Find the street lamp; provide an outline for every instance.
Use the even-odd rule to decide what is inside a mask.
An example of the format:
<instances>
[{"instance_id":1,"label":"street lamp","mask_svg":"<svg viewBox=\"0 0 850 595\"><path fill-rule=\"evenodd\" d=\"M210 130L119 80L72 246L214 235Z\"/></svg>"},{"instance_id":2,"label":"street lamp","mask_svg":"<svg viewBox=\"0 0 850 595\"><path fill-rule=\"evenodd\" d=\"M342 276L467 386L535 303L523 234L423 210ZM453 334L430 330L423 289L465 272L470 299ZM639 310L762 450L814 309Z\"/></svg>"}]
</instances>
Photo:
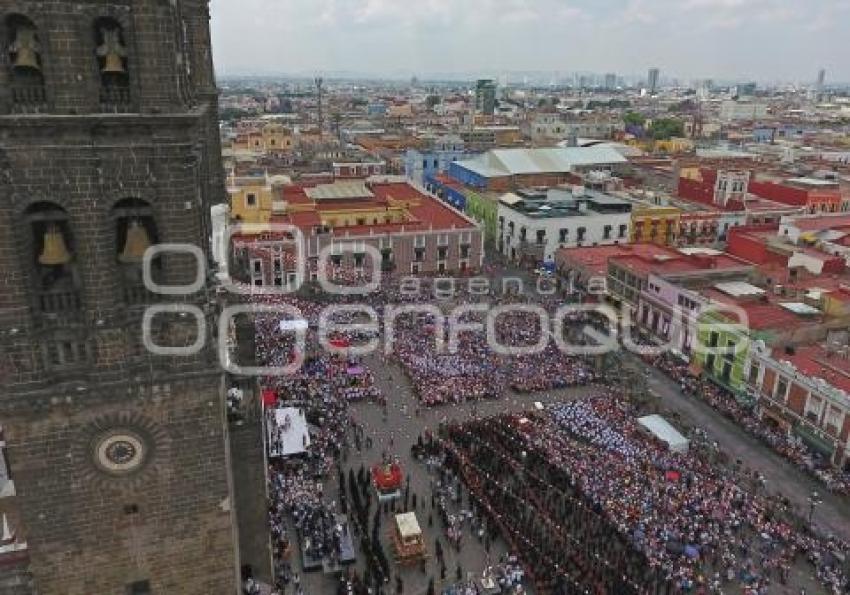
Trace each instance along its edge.
<instances>
[{"instance_id":1,"label":"street lamp","mask_svg":"<svg viewBox=\"0 0 850 595\"><path fill-rule=\"evenodd\" d=\"M809 513L808 522L811 526L815 508L821 504L822 502L817 491L812 491L810 496L806 499L809 505Z\"/></svg>"}]
</instances>

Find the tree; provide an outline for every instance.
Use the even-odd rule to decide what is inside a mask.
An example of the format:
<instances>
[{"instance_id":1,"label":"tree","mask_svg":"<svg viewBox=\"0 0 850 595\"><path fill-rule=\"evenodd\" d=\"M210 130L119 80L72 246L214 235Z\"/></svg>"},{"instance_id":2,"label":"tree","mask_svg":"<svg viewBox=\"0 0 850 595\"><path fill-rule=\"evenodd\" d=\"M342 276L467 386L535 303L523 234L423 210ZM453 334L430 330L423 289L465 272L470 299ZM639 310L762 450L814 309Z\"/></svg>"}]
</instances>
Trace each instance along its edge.
<instances>
[{"instance_id":1,"label":"tree","mask_svg":"<svg viewBox=\"0 0 850 595\"><path fill-rule=\"evenodd\" d=\"M623 119L624 123L628 125L633 125L638 126L643 125L646 119L643 115L637 112L629 111L624 114Z\"/></svg>"},{"instance_id":2,"label":"tree","mask_svg":"<svg viewBox=\"0 0 850 595\"><path fill-rule=\"evenodd\" d=\"M680 137L684 135L684 126L682 121L674 118L660 118L653 121L649 131L650 136L655 140L664 140L676 137Z\"/></svg>"}]
</instances>

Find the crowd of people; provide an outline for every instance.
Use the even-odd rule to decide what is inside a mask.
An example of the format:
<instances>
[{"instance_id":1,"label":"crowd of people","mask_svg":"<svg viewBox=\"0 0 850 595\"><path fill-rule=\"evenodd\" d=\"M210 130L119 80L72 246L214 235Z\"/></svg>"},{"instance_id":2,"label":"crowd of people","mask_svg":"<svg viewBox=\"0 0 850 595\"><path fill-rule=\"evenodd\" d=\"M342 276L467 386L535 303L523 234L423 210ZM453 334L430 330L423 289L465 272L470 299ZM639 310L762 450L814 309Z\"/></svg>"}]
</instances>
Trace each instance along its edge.
<instances>
[{"instance_id":1,"label":"crowd of people","mask_svg":"<svg viewBox=\"0 0 850 595\"><path fill-rule=\"evenodd\" d=\"M290 296L263 296L263 302L296 307L309 325L303 347L298 345L292 333L281 332L281 315L258 313L254 316L255 358L259 366L282 366L303 357L303 363L291 374L262 377L261 387L265 395L273 395L275 401L266 403L267 421L273 419L277 407L296 407L305 416L309 429L309 443L305 440L306 451L294 457L272 458L269 465L270 498L269 519L276 564L276 582L281 588L298 576L290 569L289 560L293 547L299 547L304 564L335 566L347 560L350 550L344 546L352 540L346 518L340 515L335 500L324 495L323 485L338 462L347 453L350 432L358 435L349 411L349 402L366 399L379 400L381 396L370 370L357 359L345 353L334 353L319 348L316 327L320 307L312 301ZM337 336L337 340L353 341L354 337ZM288 527L294 528L294 537Z\"/></svg>"},{"instance_id":2,"label":"crowd of people","mask_svg":"<svg viewBox=\"0 0 850 595\"><path fill-rule=\"evenodd\" d=\"M462 324L478 324L480 329L457 333L456 345L451 345L452 332L437 325L434 314L420 313L398 318L394 325L392 357L400 363L410 379L420 400L427 406L485 398L499 398L509 389L519 392L536 392L587 384L598 380L592 368L583 360L559 349L552 336L550 328L540 328L539 318L532 312L513 310L500 314L494 321L495 343L487 332L487 313L470 311L457 319ZM492 307L526 304L523 296L489 295L486 302ZM555 301L543 305L551 315ZM448 310L458 302L448 301L442 305ZM464 300L482 297L463 295ZM509 352L516 347L525 351ZM443 333L440 342L435 333ZM545 347L532 349L541 343Z\"/></svg>"},{"instance_id":3,"label":"crowd of people","mask_svg":"<svg viewBox=\"0 0 850 595\"><path fill-rule=\"evenodd\" d=\"M521 418L506 416L447 426L444 433L445 465L463 479L479 506L526 563L529 575L538 588L569 593L589 588L596 592L642 593L664 584L678 592L705 589L721 590L736 585L750 593L768 593L772 584L788 582L792 566L811 563L815 576L830 593L843 593L849 587L840 562L849 553L847 544L834 539L821 539L796 526L778 503L742 487L734 473L715 466L697 453L677 454L640 432L630 406L608 393L596 398L562 404L538 415Z\"/></svg>"},{"instance_id":4,"label":"crowd of people","mask_svg":"<svg viewBox=\"0 0 850 595\"><path fill-rule=\"evenodd\" d=\"M848 581L837 561L848 554L847 543L819 538L793 524L779 503L743 488L739 478L697 454L673 454L639 432L630 406L608 392L598 398L567 403L524 418L505 416L446 426L428 460L440 467L440 480L433 488L432 503L449 545L460 549L466 531L487 542L498 533L516 555L492 566L501 592L519 592L525 582L552 593L644 593L654 589L721 592L732 584L753 595L769 592L772 584L788 582L791 569L809 563L814 576L831 592L843 593ZM259 302L295 306L307 324L305 345L299 346L290 333L280 331L281 314L254 314L256 365L278 366L304 359L292 374L263 377L262 388L275 394L274 406L296 406L304 412L310 427L310 442L303 456L270 461L270 521L280 584L286 584L294 576L286 561L293 546L301 548L303 558L336 562L347 526L340 523L338 505L324 495L323 482L347 454L350 436L359 449L363 441L348 409L352 401L371 400L387 407L372 371L362 358L321 348L316 330L321 311L327 303L366 303L379 313L378 336L387 334L383 313L392 304L427 303L447 314L459 303L520 304L524 296L459 293L440 299L426 282L414 293L389 280L370 296L325 296L321 299L262 296ZM389 359L401 365L422 405L433 406L502 396L508 391L531 392L603 382L584 359L560 352L551 336L545 348L533 354L507 355L496 351L483 330L461 332L456 350L447 350L450 333L429 313L411 313L395 317ZM834 490L848 490L848 478L818 470L805 446L768 425L722 389L693 375L669 357L651 361L678 381L684 392L699 396L800 465L820 474ZM531 346L546 332L531 313L511 311L496 319L496 337L502 346ZM386 559L375 538L361 535L372 562L370 574L384 576ZM372 333L336 331L331 342L344 347L373 337ZM365 504L349 485L355 516L370 516L365 484L358 480ZM459 507L453 489L462 483L469 492L469 504ZM461 321L486 324L484 313L471 313ZM536 295L537 303L551 312L558 303ZM366 534L369 522L354 521L356 531ZM363 279L342 277L336 281L356 283ZM356 322L356 315L342 315L342 321ZM444 349L438 349L437 333L442 333Z\"/></svg>"},{"instance_id":5,"label":"crowd of people","mask_svg":"<svg viewBox=\"0 0 850 595\"><path fill-rule=\"evenodd\" d=\"M837 493L850 494L850 473L844 473L830 468L829 464L819 454L814 452L798 437L779 428L758 416L756 408L744 405L725 389L706 378L693 375L687 364L667 353L653 359L652 364L678 382L683 393L700 398L727 417L740 425L748 432L770 446L778 453L805 471L823 482L829 490Z\"/></svg>"}]
</instances>

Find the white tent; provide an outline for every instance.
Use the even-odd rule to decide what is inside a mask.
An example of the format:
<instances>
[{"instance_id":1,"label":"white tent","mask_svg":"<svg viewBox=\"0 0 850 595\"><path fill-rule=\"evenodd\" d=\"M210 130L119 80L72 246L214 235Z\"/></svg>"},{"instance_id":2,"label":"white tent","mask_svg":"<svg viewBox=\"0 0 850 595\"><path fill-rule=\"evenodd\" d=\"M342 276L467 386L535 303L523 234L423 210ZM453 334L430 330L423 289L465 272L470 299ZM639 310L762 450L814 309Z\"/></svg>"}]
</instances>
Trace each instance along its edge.
<instances>
[{"instance_id":1,"label":"white tent","mask_svg":"<svg viewBox=\"0 0 850 595\"><path fill-rule=\"evenodd\" d=\"M667 444L669 449L674 452L687 452L689 445L689 441L685 437L660 415L654 414L638 418L637 421L643 428L657 438Z\"/></svg>"},{"instance_id":2,"label":"white tent","mask_svg":"<svg viewBox=\"0 0 850 595\"><path fill-rule=\"evenodd\" d=\"M305 452L311 442L306 418L303 410L292 407L284 407L271 410L270 415L267 419L267 426L269 446L269 455L273 457L284 457Z\"/></svg>"},{"instance_id":3,"label":"white tent","mask_svg":"<svg viewBox=\"0 0 850 595\"><path fill-rule=\"evenodd\" d=\"M284 319L279 322L279 330L284 331L282 332L293 331L306 330L308 327L308 322L303 319L298 319L290 320Z\"/></svg>"}]
</instances>

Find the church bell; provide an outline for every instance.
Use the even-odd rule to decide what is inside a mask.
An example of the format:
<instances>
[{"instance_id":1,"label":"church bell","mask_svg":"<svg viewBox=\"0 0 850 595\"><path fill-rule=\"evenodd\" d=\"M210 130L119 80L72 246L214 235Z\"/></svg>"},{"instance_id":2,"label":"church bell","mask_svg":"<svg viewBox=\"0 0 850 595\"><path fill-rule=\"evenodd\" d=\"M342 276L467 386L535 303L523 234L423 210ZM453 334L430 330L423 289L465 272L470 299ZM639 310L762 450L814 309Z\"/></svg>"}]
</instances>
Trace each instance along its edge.
<instances>
[{"instance_id":1,"label":"church bell","mask_svg":"<svg viewBox=\"0 0 850 595\"><path fill-rule=\"evenodd\" d=\"M105 74L124 74L126 71L124 66L123 59L127 53L120 39L120 34L118 29L102 29L103 43L97 49L97 54L102 60L101 72Z\"/></svg>"},{"instance_id":2,"label":"church bell","mask_svg":"<svg viewBox=\"0 0 850 595\"><path fill-rule=\"evenodd\" d=\"M39 62L38 54L40 47L35 29L23 27L17 30L15 41L9 49L14 55L12 66L16 68L25 68L37 70L41 70Z\"/></svg>"},{"instance_id":3,"label":"church bell","mask_svg":"<svg viewBox=\"0 0 850 595\"><path fill-rule=\"evenodd\" d=\"M104 73L109 73L124 74L125 70L122 58L116 53L107 53L104 58L104 63L101 72Z\"/></svg>"},{"instance_id":4,"label":"church bell","mask_svg":"<svg viewBox=\"0 0 850 595\"><path fill-rule=\"evenodd\" d=\"M53 225L45 232L43 240L43 248L38 260L40 264L48 266L54 266L67 264L71 259L71 255L66 246L64 237L58 226Z\"/></svg>"},{"instance_id":5,"label":"church bell","mask_svg":"<svg viewBox=\"0 0 850 595\"><path fill-rule=\"evenodd\" d=\"M141 262L147 249L151 245L149 237L146 229L139 221L134 219L128 225L125 243L122 251L118 258L122 263L136 263Z\"/></svg>"}]
</instances>

